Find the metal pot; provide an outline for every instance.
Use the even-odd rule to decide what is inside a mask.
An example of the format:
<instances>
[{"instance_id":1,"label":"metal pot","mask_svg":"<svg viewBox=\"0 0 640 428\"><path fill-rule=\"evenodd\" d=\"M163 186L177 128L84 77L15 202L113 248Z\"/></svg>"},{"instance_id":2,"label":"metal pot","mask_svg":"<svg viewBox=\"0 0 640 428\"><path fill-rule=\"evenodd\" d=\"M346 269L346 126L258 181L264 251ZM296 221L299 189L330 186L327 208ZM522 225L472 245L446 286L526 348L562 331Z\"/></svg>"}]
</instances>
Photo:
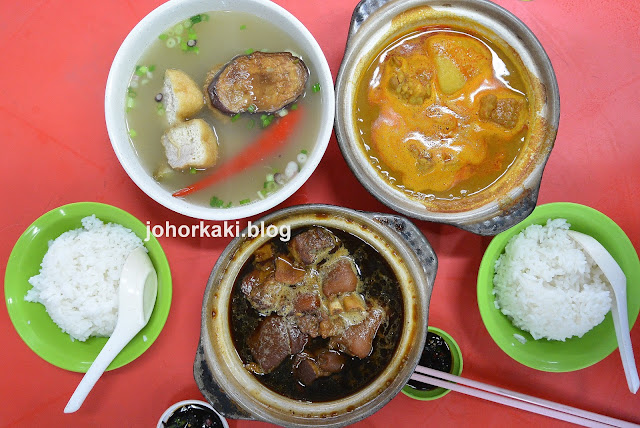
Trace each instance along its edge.
<instances>
[{"instance_id":1,"label":"metal pot","mask_svg":"<svg viewBox=\"0 0 640 428\"><path fill-rule=\"evenodd\" d=\"M294 228L315 225L329 227L355 235L375 248L393 269L401 288L404 322L399 343L390 363L377 378L361 390L340 400L318 403L303 402L282 396L265 387L245 368L234 346L230 333L229 301L233 286L242 267L256 249L269 240L268 236L247 237L247 229L231 242L219 258L212 271L204 295L202 310L201 336L194 364L194 377L202 393L215 408L226 417L236 419L253 419L291 427L316 426L345 426L371 415L393 398L407 382L419 360L426 339L429 303L437 268L437 258L429 243L416 226L404 218L393 215L361 212L345 208L327 205L302 205L283 209L266 216L254 224L263 225L266 231L269 226Z\"/></svg>"},{"instance_id":2,"label":"metal pot","mask_svg":"<svg viewBox=\"0 0 640 428\"><path fill-rule=\"evenodd\" d=\"M336 83L336 113L335 130L342 153L353 172L366 189L384 204L401 213L419 219L450 224L481 235L494 235L512 226L527 217L535 207L543 171L554 143L559 121L560 110L558 86L550 60L536 37L517 17L494 3L484 0L363 0L354 11L346 49ZM392 40L417 28L434 25L468 29L491 41L508 54L529 87L530 123L524 146L511 167L495 182L486 189L458 200L424 199L414 198L387 182L371 164L356 129L353 112L357 87L362 76L373 59Z\"/></svg>"}]
</instances>

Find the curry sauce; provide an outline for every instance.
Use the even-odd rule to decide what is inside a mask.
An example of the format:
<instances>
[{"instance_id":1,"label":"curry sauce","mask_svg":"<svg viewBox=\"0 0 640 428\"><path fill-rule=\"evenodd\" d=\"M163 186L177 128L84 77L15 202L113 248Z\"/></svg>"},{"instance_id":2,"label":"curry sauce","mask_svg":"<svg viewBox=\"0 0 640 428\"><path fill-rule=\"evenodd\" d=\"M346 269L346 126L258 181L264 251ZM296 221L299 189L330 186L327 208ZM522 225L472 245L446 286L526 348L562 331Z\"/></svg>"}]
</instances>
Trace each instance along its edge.
<instances>
[{"instance_id":1,"label":"curry sauce","mask_svg":"<svg viewBox=\"0 0 640 428\"><path fill-rule=\"evenodd\" d=\"M420 199L457 199L477 193L492 184L512 165L523 145L529 127L529 105L525 83L511 60L496 45L473 34L446 27L427 27L418 29L391 42L375 57L358 84L354 114L358 134L371 162L390 183Z\"/></svg>"}]
</instances>

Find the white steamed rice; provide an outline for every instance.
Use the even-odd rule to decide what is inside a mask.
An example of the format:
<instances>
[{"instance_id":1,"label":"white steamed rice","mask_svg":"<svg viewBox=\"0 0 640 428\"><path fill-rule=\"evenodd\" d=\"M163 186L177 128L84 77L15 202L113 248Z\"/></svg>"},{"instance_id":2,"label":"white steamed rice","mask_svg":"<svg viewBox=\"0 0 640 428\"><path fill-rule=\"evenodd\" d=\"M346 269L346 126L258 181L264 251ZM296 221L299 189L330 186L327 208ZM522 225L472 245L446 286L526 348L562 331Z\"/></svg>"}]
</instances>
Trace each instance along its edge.
<instances>
[{"instance_id":1,"label":"white steamed rice","mask_svg":"<svg viewBox=\"0 0 640 428\"><path fill-rule=\"evenodd\" d=\"M601 323L611 307L612 298L602 271L567 234L570 224L564 219L550 219L545 226L531 225L510 240L503 253L495 263L494 290L496 307L512 320L513 324L520 329L529 331L534 339L544 338L563 341L573 336L581 337L595 326Z\"/></svg>"},{"instance_id":2,"label":"white steamed rice","mask_svg":"<svg viewBox=\"0 0 640 428\"><path fill-rule=\"evenodd\" d=\"M39 274L30 278L29 283L34 287L27 292L25 300L43 304L53 321L73 339L84 341L90 336L110 336L116 324L118 311L118 290L120 274L125 261L130 252L143 245L142 241L130 230L120 225L111 223L105 224L94 215L81 220L83 228L67 231L54 240L49 242L49 248L43 259Z\"/></svg>"}]
</instances>

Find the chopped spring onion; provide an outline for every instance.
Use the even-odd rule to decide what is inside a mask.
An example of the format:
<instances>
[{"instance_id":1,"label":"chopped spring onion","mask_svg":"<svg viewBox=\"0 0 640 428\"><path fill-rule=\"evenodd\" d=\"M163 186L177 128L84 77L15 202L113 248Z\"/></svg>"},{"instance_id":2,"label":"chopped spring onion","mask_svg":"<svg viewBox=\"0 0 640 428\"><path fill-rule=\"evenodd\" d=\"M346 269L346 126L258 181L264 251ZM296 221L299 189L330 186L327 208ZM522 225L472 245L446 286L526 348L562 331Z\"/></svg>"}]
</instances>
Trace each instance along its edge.
<instances>
[{"instance_id":1,"label":"chopped spring onion","mask_svg":"<svg viewBox=\"0 0 640 428\"><path fill-rule=\"evenodd\" d=\"M172 38L168 38L165 43L168 48L172 48L176 46L176 39Z\"/></svg>"},{"instance_id":2,"label":"chopped spring onion","mask_svg":"<svg viewBox=\"0 0 640 428\"><path fill-rule=\"evenodd\" d=\"M231 121L234 122L238 120L240 116L240 113L239 113L235 114L235 115L231 117Z\"/></svg>"},{"instance_id":3,"label":"chopped spring onion","mask_svg":"<svg viewBox=\"0 0 640 428\"><path fill-rule=\"evenodd\" d=\"M158 36L159 39L164 41L164 40L168 39L169 36L167 34L163 33Z\"/></svg>"},{"instance_id":4,"label":"chopped spring onion","mask_svg":"<svg viewBox=\"0 0 640 428\"><path fill-rule=\"evenodd\" d=\"M127 109L131 109L135 107L135 101L133 97L129 96L127 98L126 107Z\"/></svg>"},{"instance_id":5,"label":"chopped spring onion","mask_svg":"<svg viewBox=\"0 0 640 428\"><path fill-rule=\"evenodd\" d=\"M137 136L137 132L133 129L130 129L129 132L130 137L135 138Z\"/></svg>"},{"instance_id":6,"label":"chopped spring onion","mask_svg":"<svg viewBox=\"0 0 640 428\"><path fill-rule=\"evenodd\" d=\"M200 14L193 16L189 18L192 24L195 24L201 22L203 19L203 14Z\"/></svg>"},{"instance_id":7,"label":"chopped spring onion","mask_svg":"<svg viewBox=\"0 0 640 428\"><path fill-rule=\"evenodd\" d=\"M272 174L267 174L266 176L266 180L267 182L271 182L274 181L274 175Z\"/></svg>"},{"instance_id":8,"label":"chopped spring onion","mask_svg":"<svg viewBox=\"0 0 640 428\"><path fill-rule=\"evenodd\" d=\"M149 70L147 66L136 66L135 70L135 74L136 74L139 76L144 76Z\"/></svg>"},{"instance_id":9,"label":"chopped spring onion","mask_svg":"<svg viewBox=\"0 0 640 428\"><path fill-rule=\"evenodd\" d=\"M213 196L210 200L210 206L217 208L223 207L224 203L225 202L217 197L218 196Z\"/></svg>"},{"instance_id":10,"label":"chopped spring onion","mask_svg":"<svg viewBox=\"0 0 640 428\"><path fill-rule=\"evenodd\" d=\"M234 205L233 204L231 200L229 203L224 206L224 208L230 208Z\"/></svg>"},{"instance_id":11,"label":"chopped spring onion","mask_svg":"<svg viewBox=\"0 0 640 428\"><path fill-rule=\"evenodd\" d=\"M240 30L245 30L247 28L246 25L244 25L244 24L240 26Z\"/></svg>"},{"instance_id":12,"label":"chopped spring onion","mask_svg":"<svg viewBox=\"0 0 640 428\"><path fill-rule=\"evenodd\" d=\"M246 50L245 53L246 54L248 55L253 53L254 51L254 49L250 48Z\"/></svg>"},{"instance_id":13,"label":"chopped spring onion","mask_svg":"<svg viewBox=\"0 0 640 428\"><path fill-rule=\"evenodd\" d=\"M249 113L253 113L257 110L257 106L253 104L251 105L247 108L247 110Z\"/></svg>"},{"instance_id":14,"label":"chopped spring onion","mask_svg":"<svg viewBox=\"0 0 640 428\"><path fill-rule=\"evenodd\" d=\"M273 181L265 181L263 185L263 189L268 193L272 192L273 191L277 188L277 184Z\"/></svg>"},{"instance_id":15,"label":"chopped spring onion","mask_svg":"<svg viewBox=\"0 0 640 428\"><path fill-rule=\"evenodd\" d=\"M192 174L197 174L198 170L194 167L190 167L189 171L191 175Z\"/></svg>"},{"instance_id":16,"label":"chopped spring onion","mask_svg":"<svg viewBox=\"0 0 640 428\"><path fill-rule=\"evenodd\" d=\"M240 205L244 205L250 203L251 201L251 200L247 198L248 199L244 199L240 201L239 202Z\"/></svg>"},{"instance_id":17,"label":"chopped spring onion","mask_svg":"<svg viewBox=\"0 0 640 428\"><path fill-rule=\"evenodd\" d=\"M290 106L290 110L296 110L298 107L297 103L295 103Z\"/></svg>"},{"instance_id":18,"label":"chopped spring onion","mask_svg":"<svg viewBox=\"0 0 640 428\"><path fill-rule=\"evenodd\" d=\"M308 153L309 152L305 149L302 149L300 153L307 155Z\"/></svg>"},{"instance_id":19,"label":"chopped spring onion","mask_svg":"<svg viewBox=\"0 0 640 428\"><path fill-rule=\"evenodd\" d=\"M155 70L156 66L155 65L151 65L148 67L148 71L151 72L153 72Z\"/></svg>"},{"instance_id":20,"label":"chopped spring onion","mask_svg":"<svg viewBox=\"0 0 640 428\"><path fill-rule=\"evenodd\" d=\"M247 125L247 129L253 129L255 126L255 120L251 119L250 120Z\"/></svg>"},{"instance_id":21,"label":"chopped spring onion","mask_svg":"<svg viewBox=\"0 0 640 428\"><path fill-rule=\"evenodd\" d=\"M131 87L128 87L127 91L127 95L132 98L135 98L137 95L136 91Z\"/></svg>"},{"instance_id":22,"label":"chopped spring onion","mask_svg":"<svg viewBox=\"0 0 640 428\"><path fill-rule=\"evenodd\" d=\"M184 27L181 23L177 23L173 28L175 34L180 34L184 31Z\"/></svg>"},{"instance_id":23,"label":"chopped spring onion","mask_svg":"<svg viewBox=\"0 0 640 428\"><path fill-rule=\"evenodd\" d=\"M263 128L265 128L270 125L274 118L274 116L272 115L262 115L261 118L261 123Z\"/></svg>"},{"instance_id":24,"label":"chopped spring onion","mask_svg":"<svg viewBox=\"0 0 640 428\"><path fill-rule=\"evenodd\" d=\"M321 88L320 83L317 83L313 85L312 90L315 94L316 93L320 92Z\"/></svg>"}]
</instances>

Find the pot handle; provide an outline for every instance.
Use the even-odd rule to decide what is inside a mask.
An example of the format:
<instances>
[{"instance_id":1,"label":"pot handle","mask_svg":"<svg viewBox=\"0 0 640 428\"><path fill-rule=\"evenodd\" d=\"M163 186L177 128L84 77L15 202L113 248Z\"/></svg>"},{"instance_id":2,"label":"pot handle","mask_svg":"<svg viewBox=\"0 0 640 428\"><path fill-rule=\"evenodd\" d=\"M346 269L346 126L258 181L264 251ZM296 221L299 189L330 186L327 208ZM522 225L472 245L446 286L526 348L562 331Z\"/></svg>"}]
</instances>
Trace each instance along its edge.
<instances>
[{"instance_id":1,"label":"pot handle","mask_svg":"<svg viewBox=\"0 0 640 428\"><path fill-rule=\"evenodd\" d=\"M348 40L356 33L360 26L368 17L379 9L391 0L361 0L355 8L351 18L351 22L348 34Z\"/></svg>"},{"instance_id":2,"label":"pot handle","mask_svg":"<svg viewBox=\"0 0 640 428\"><path fill-rule=\"evenodd\" d=\"M498 215L491 218L477 222L462 224L453 224L461 229L468 231L475 234L486 236L494 236L506 230L519 223L529 216L536 206L538 194L541 182L541 177L539 177L536 186L524 192L523 196L518 201L513 201L510 205L505 203L502 212Z\"/></svg>"},{"instance_id":3,"label":"pot handle","mask_svg":"<svg viewBox=\"0 0 640 428\"><path fill-rule=\"evenodd\" d=\"M366 215L399 235L409 246L417 257L427 278L430 285L433 286L435 280L438 264L437 257L432 247L427 239L417 226L409 220L401 216L379 213L363 213Z\"/></svg>"},{"instance_id":4,"label":"pot handle","mask_svg":"<svg viewBox=\"0 0 640 428\"><path fill-rule=\"evenodd\" d=\"M198 346L194 363L194 378L202 394L213 407L217 411L226 418L234 419L255 420L251 415L242 409L232 400L225 393L219 385L214 379L212 374L206 362L204 354L204 349L200 340Z\"/></svg>"}]
</instances>

